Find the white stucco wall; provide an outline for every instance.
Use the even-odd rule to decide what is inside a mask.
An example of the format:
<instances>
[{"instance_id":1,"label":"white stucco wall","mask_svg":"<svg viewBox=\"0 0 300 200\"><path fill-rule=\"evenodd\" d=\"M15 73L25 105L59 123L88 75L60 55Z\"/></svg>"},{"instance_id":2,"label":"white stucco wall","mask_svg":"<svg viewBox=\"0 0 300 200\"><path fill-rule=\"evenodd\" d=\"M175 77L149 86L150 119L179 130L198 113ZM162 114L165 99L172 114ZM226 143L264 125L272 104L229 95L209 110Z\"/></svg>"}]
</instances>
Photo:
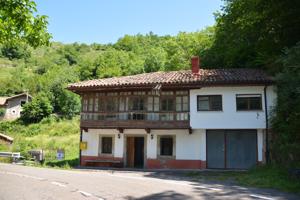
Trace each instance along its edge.
<instances>
[{"instance_id":1,"label":"white stucco wall","mask_svg":"<svg viewBox=\"0 0 300 200\"><path fill-rule=\"evenodd\" d=\"M9 99L6 106L4 107L6 110L5 114L3 118L3 119L8 120L13 120L19 118L21 115L22 108L21 105L21 101L26 101L26 96L19 96L21 97L12 98L14 99Z\"/></svg>"},{"instance_id":2,"label":"white stucco wall","mask_svg":"<svg viewBox=\"0 0 300 200\"><path fill-rule=\"evenodd\" d=\"M109 135L114 137L114 143L113 156L116 157L123 157L124 139L123 135L121 134L120 133L120 138L118 138L118 131L114 129L88 129L88 132L83 131L82 136L82 141L87 142L87 148L86 150L82 150L82 153L81 154L85 156L98 156L99 154L99 141L100 135Z\"/></svg>"},{"instance_id":3,"label":"white stucco wall","mask_svg":"<svg viewBox=\"0 0 300 200\"><path fill-rule=\"evenodd\" d=\"M245 86L241 87L205 87L200 89L196 89L190 90L190 124L193 129L260 129L265 128L266 124L265 123L264 86ZM236 111L236 94L262 94L262 111ZM197 95L222 95L223 111L197 111ZM268 87L267 92L268 102L269 112L273 106L275 102L276 96L273 85Z\"/></svg>"},{"instance_id":4,"label":"white stucco wall","mask_svg":"<svg viewBox=\"0 0 300 200\"><path fill-rule=\"evenodd\" d=\"M124 153L125 137L128 136L137 136L142 135L146 137L146 159L157 159L157 154L158 136L163 135L171 135L175 136L176 144L175 149L175 158L182 160L206 160L206 141L205 130L194 130L192 134L188 134L188 130L151 130L151 134L148 134L142 129L125 129L123 134L120 134L121 138L118 138L118 131L114 129L89 129L88 132L83 132L82 141L87 142L87 149L82 151L83 156L99 156L99 135L114 135L114 157L123 157L125 152ZM153 133L153 139L150 138Z\"/></svg>"},{"instance_id":5,"label":"white stucco wall","mask_svg":"<svg viewBox=\"0 0 300 200\"><path fill-rule=\"evenodd\" d=\"M258 129L257 132L257 141L258 157L258 161L262 161L261 162L263 161L264 147L264 140L263 142L264 136L264 130L260 129Z\"/></svg>"}]
</instances>

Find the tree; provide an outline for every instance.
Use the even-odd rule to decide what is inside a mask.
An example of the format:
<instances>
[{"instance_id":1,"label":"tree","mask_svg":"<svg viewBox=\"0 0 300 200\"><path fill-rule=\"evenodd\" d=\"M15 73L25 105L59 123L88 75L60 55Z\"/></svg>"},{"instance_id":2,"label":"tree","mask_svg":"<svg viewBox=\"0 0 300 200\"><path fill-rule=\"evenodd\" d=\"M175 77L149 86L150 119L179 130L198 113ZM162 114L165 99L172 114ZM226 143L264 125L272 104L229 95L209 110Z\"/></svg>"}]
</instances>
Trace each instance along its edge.
<instances>
[{"instance_id":1,"label":"tree","mask_svg":"<svg viewBox=\"0 0 300 200\"><path fill-rule=\"evenodd\" d=\"M7 44L14 45L22 43L25 43L35 47L45 44L49 44L49 40L51 36L47 31L47 17L43 15L36 15L37 10L35 2L31 0L0 0L0 44Z\"/></svg>"},{"instance_id":2,"label":"tree","mask_svg":"<svg viewBox=\"0 0 300 200\"><path fill-rule=\"evenodd\" d=\"M225 0L225 4L221 12L216 13L216 28L215 39L212 47L208 53L209 65L216 67L220 66L225 67L262 67L267 68L271 71L275 72L281 69L276 68L276 60L282 52L283 48L291 47L300 41L300 1L272 0Z\"/></svg>"},{"instance_id":3,"label":"tree","mask_svg":"<svg viewBox=\"0 0 300 200\"><path fill-rule=\"evenodd\" d=\"M30 51L26 45L12 45L6 44L1 48L1 52L2 56L3 56L11 60L14 59L26 59L30 57Z\"/></svg>"},{"instance_id":4,"label":"tree","mask_svg":"<svg viewBox=\"0 0 300 200\"><path fill-rule=\"evenodd\" d=\"M275 160L280 163L289 164L293 164L297 163L300 165L300 107L300 42L294 47L286 50L283 57L280 60L284 67L284 71L277 76L277 87L278 95L277 104L272 122L275 134L272 147Z\"/></svg>"},{"instance_id":5,"label":"tree","mask_svg":"<svg viewBox=\"0 0 300 200\"><path fill-rule=\"evenodd\" d=\"M53 108L50 101L45 93L39 93L36 97L35 96L31 102L27 103L23 106L23 110L21 116L21 120L25 123L35 123L39 122L44 118L49 116L52 112Z\"/></svg>"}]
</instances>

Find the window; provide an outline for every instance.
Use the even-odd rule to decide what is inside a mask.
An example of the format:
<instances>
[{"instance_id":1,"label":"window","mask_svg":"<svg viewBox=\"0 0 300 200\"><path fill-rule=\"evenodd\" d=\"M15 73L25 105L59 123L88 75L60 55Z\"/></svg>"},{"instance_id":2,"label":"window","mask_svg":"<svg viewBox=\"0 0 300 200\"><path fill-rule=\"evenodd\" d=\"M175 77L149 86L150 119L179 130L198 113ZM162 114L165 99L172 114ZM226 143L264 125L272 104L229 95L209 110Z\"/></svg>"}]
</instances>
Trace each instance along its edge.
<instances>
[{"instance_id":1,"label":"window","mask_svg":"<svg viewBox=\"0 0 300 200\"><path fill-rule=\"evenodd\" d=\"M164 111L173 111L174 109L174 99L172 97L168 98L164 97L161 101L161 110Z\"/></svg>"},{"instance_id":2,"label":"window","mask_svg":"<svg viewBox=\"0 0 300 200\"><path fill-rule=\"evenodd\" d=\"M112 151L113 141L112 137L101 137L101 153L104 154L112 154Z\"/></svg>"},{"instance_id":3,"label":"window","mask_svg":"<svg viewBox=\"0 0 300 200\"><path fill-rule=\"evenodd\" d=\"M189 109L188 101L188 97L186 96L177 96L176 99L176 111L188 111Z\"/></svg>"},{"instance_id":4,"label":"window","mask_svg":"<svg viewBox=\"0 0 300 200\"><path fill-rule=\"evenodd\" d=\"M236 103L237 109L238 111L245 110L262 110L262 99L260 94L254 94L252 95L236 95Z\"/></svg>"},{"instance_id":5,"label":"window","mask_svg":"<svg viewBox=\"0 0 300 200\"><path fill-rule=\"evenodd\" d=\"M202 95L200 96L201 95L197 96L197 110L200 111L222 111L222 96L220 95Z\"/></svg>"},{"instance_id":6,"label":"window","mask_svg":"<svg viewBox=\"0 0 300 200\"><path fill-rule=\"evenodd\" d=\"M93 98L94 97L90 96L88 102L88 111L93 111Z\"/></svg>"},{"instance_id":7,"label":"window","mask_svg":"<svg viewBox=\"0 0 300 200\"><path fill-rule=\"evenodd\" d=\"M82 112L83 111L87 111L88 103L88 99L87 95L84 95L83 100Z\"/></svg>"},{"instance_id":8,"label":"window","mask_svg":"<svg viewBox=\"0 0 300 200\"><path fill-rule=\"evenodd\" d=\"M129 105L129 109L133 111L143 111L145 108L144 103L144 99L139 97L132 97L131 99L130 97Z\"/></svg>"},{"instance_id":9,"label":"window","mask_svg":"<svg viewBox=\"0 0 300 200\"><path fill-rule=\"evenodd\" d=\"M105 103L106 101L106 111L117 111L118 109L118 97L107 97Z\"/></svg>"},{"instance_id":10,"label":"window","mask_svg":"<svg viewBox=\"0 0 300 200\"><path fill-rule=\"evenodd\" d=\"M173 156L173 137L161 137L160 140L160 155L163 156Z\"/></svg>"}]
</instances>

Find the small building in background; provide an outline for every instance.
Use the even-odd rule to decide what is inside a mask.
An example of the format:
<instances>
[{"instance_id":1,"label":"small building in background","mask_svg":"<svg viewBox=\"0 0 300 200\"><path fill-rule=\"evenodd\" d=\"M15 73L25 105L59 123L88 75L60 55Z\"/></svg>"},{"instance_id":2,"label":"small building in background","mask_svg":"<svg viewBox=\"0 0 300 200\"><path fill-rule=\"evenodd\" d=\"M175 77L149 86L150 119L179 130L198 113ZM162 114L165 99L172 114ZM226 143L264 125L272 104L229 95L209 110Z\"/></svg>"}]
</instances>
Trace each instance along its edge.
<instances>
[{"instance_id":1,"label":"small building in background","mask_svg":"<svg viewBox=\"0 0 300 200\"><path fill-rule=\"evenodd\" d=\"M26 93L22 93L20 94L8 97L0 97L0 108L4 109L4 113L1 117L0 115L0 120L14 120L20 117L21 116L22 106L26 103L30 101L31 101L32 97Z\"/></svg>"},{"instance_id":2,"label":"small building in background","mask_svg":"<svg viewBox=\"0 0 300 200\"><path fill-rule=\"evenodd\" d=\"M13 138L4 134L0 133L0 146L2 144L7 145L11 145L13 142Z\"/></svg>"}]
</instances>

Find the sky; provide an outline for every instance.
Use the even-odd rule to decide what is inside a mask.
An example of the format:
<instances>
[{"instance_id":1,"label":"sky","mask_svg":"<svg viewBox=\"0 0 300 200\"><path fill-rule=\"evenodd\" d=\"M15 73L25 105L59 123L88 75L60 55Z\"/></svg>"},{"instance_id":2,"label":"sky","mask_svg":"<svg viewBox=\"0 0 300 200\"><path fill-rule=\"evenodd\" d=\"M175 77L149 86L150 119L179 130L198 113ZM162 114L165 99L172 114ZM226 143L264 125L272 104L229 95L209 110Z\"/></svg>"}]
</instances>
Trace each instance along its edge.
<instances>
[{"instance_id":1,"label":"sky","mask_svg":"<svg viewBox=\"0 0 300 200\"><path fill-rule=\"evenodd\" d=\"M192 32L203 29L208 26L214 25L215 21L213 13L219 10L224 3L220 0L35 0L39 15L48 15L48 30L52 35L52 41L57 41L65 43L71 43L75 42L84 43L103 43L101 44L113 43L126 34L132 35L139 34L145 34L151 31L155 34L160 35L176 35L179 31Z\"/></svg>"}]
</instances>

